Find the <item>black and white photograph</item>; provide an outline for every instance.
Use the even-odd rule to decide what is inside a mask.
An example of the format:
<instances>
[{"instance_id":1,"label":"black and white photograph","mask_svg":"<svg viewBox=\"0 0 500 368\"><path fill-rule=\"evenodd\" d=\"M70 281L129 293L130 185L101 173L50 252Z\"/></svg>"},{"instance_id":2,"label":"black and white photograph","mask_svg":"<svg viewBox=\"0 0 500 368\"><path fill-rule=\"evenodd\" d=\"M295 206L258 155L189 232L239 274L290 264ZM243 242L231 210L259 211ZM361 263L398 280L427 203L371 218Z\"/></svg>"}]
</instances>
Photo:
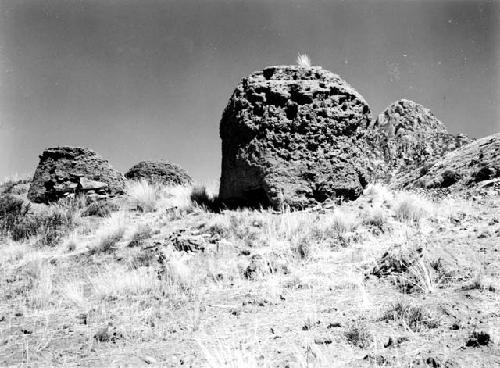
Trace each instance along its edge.
<instances>
[{"instance_id":1,"label":"black and white photograph","mask_svg":"<svg viewBox=\"0 0 500 368\"><path fill-rule=\"evenodd\" d=\"M500 368L500 0L0 0L0 367L84 367L299 368L384 367L407 368Z\"/></svg>"}]
</instances>

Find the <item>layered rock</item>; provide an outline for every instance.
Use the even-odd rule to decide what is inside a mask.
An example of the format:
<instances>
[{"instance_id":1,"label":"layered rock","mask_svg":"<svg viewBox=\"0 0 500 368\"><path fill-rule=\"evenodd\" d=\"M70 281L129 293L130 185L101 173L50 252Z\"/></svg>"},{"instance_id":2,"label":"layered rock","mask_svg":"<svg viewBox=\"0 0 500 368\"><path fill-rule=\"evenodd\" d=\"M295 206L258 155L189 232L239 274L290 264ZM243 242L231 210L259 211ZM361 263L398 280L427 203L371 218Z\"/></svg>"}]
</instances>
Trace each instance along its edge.
<instances>
[{"instance_id":1,"label":"layered rock","mask_svg":"<svg viewBox=\"0 0 500 368\"><path fill-rule=\"evenodd\" d=\"M192 183L192 179L184 169L172 163L164 161L155 162L151 161L142 161L132 167L125 175L126 179L137 180L145 180L151 183L159 183L167 185L188 185Z\"/></svg>"},{"instance_id":2,"label":"layered rock","mask_svg":"<svg viewBox=\"0 0 500 368\"><path fill-rule=\"evenodd\" d=\"M222 168L220 188L220 197L226 204L281 207L286 204L295 209L313 205L331 198L339 197L353 199L360 195L367 181L365 154L359 144L359 138L370 121L370 108L361 95L337 75L319 67L271 66L242 79L232 95L223 114L220 124L220 136L222 140Z\"/></svg>"},{"instance_id":3,"label":"layered rock","mask_svg":"<svg viewBox=\"0 0 500 368\"><path fill-rule=\"evenodd\" d=\"M56 201L62 198L79 194L105 197L123 193L125 181L123 175L112 168L108 162L93 151L85 148L71 147L47 148L40 157L40 161L33 178L28 194L28 199L34 202L44 203Z\"/></svg>"},{"instance_id":4,"label":"layered rock","mask_svg":"<svg viewBox=\"0 0 500 368\"><path fill-rule=\"evenodd\" d=\"M429 165L434 160L441 157L445 154L471 142L469 138L463 135L455 135L448 133L445 125L436 118L430 110L415 102L405 99L400 99L386 108L370 126L366 133L367 151L370 156L370 165L367 169L374 174L372 179L391 182L396 178L403 176L412 170L423 165Z\"/></svg>"},{"instance_id":5,"label":"layered rock","mask_svg":"<svg viewBox=\"0 0 500 368\"><path fill-rule=\"evenodd\" d=\"M395 186L403 188L424 188L429 189L440 188L448 188L451 190L458 190L466 188L481 186L482 187L495 187L500 189L500 132L477 140L447 154L443 157L437 160L431 165L427 165L412 171L409 175L401 178L394 183Z\"/></svg>"}]
</instances>

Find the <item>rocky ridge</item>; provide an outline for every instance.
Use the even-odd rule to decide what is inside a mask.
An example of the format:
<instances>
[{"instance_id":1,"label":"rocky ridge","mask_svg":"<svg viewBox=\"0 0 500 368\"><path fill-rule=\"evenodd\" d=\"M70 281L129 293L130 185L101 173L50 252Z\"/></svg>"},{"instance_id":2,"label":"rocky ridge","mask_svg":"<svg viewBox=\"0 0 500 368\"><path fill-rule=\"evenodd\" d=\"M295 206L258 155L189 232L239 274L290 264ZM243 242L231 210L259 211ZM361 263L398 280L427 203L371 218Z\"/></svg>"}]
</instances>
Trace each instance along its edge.
<instances>
[{"instance_id":1,"label":"rocky ridge","mask_svg":"<svg viewBox=\"0 0 500 368\"><path fill-rule=\"evenodd\" d=\"M366 133L367 151L370 157L368 170L372 173L372 180L377 180L389 183L398 177L405 176L408 172L424 165L428 165L445 154L473 141L464 135L455 135L448 133L445 125L435 117L431 111L419 104L407 99L401 99L391 104L371 124Z\"/></svg>"},{"instance_id":2,"label":"rocky ridge","mask_svg":"<svg viewBox=\"0 0 500 368\"><path fill-rule=\"evenodd\" d=\"M500 132L477 140L466 145L460 148L450 152L443 157L437 160L431 165L423 166L412 171L406 176L400 178L394 184L395 187L408 188L442 189L447 188L454 191L473 187L490 188L495 188L500 190Z\"/></svg>"}]
</instances>

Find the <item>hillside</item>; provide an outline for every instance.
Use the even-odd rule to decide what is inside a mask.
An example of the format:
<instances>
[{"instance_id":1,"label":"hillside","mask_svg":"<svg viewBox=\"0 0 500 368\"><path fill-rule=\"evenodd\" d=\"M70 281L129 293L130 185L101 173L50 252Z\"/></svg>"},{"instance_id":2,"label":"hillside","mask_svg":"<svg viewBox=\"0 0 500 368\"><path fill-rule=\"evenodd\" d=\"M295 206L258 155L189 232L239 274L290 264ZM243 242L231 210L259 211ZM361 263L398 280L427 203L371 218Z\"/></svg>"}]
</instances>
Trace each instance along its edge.
<instances>
[{"instance_id":1,"label":"hillside","mask_svg":"<svg viewBox=\"0 0 500 368\"><path fill-rule=\"evenodd\" d=\"M407 192L393 192L382 186L370 186L357 200L339 205L328 205L305 211L279 213L271 210L226 210L215 214L191 201L191 188L155 186L145 183L127 184L126 195L89 205L82 198L50 205L32 205L25 210L12 205L9 213L24 225L16 228L17 240L6 234L0 248L1 277L0 282L0 366L129 367L143 366L174 367L361 367L365 366L424 367L491 367L500 364L499 277L499 195L469 199L451 196L437 201ZM3 184L2 206L26 196L26 184ZM40 225L30 233L20 231L36 218Z\"/></svg>"}]
</instances>

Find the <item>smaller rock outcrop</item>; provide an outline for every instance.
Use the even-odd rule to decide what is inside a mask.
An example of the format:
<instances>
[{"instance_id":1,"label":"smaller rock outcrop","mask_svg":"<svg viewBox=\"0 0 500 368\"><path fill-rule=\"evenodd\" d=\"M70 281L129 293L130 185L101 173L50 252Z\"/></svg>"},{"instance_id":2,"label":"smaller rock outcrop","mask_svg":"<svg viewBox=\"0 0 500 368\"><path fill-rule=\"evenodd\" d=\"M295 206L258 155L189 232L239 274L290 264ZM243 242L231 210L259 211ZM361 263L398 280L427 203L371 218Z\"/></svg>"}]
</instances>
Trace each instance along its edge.
<instances>
[{"instance_id":1,"label":"smaller rock outcrop","mask_svg":"<svg viewBox=\"0 0 500 368\"><path fill-rule=\"evenodd\" d=\"M369 127L367 134L368 151L371 156L371 166L369 171L374 173L374 178L379 180L390 181L414 169L431 163L445 154L471 142L469 138L464 135L454 135L449 133L443 123L437 119L431 111L419 104L407 99L401 99L388 106Z\"/></svg>"},{"instance_id":2,"label":"smaller rock outcrop","mask_svg":"<svg viewBox=\"0 0 500 368\"><path fill-rule=\"evenodd\" d=\"M192 183L192 179L184 169L172 163L165 161L154 162L152 161L142 161L132 167L125 175L126 179L137 180L145 180L151 183L159 183L167 185L188 185Z\"/></svg>"},{"instance_id":3,"label":"smaller rock outcrop","mask_svg":"<svg viewBox=\"0 0 500 368\"><path fill-rule=\"evenodd\" d=\"M28 194L28 199L34 202L43 203L53 202L66 197L81 194L99 197L108 197L123 193L125 181L123 175L112 168L108 162L90 149L74 147L47 148L40 157L40 161L33 178Z\"/></svg>"},{"instance_id":4,"label":"smaller rock outcrop","mask_svg":"<svg viewBox=\"0 0 500 368\"><path fill-rule=\"evenodd\" d=\"M449 188L452 190L459 190L464 188L477 187L486 187L490 186L500 188L500 133L482 138L449 153L437 160L431 165L420 168L413 171L406 176L395 182L395 186L406 188L417 188L436 189Z\"/></svg>"}]
</instances>

